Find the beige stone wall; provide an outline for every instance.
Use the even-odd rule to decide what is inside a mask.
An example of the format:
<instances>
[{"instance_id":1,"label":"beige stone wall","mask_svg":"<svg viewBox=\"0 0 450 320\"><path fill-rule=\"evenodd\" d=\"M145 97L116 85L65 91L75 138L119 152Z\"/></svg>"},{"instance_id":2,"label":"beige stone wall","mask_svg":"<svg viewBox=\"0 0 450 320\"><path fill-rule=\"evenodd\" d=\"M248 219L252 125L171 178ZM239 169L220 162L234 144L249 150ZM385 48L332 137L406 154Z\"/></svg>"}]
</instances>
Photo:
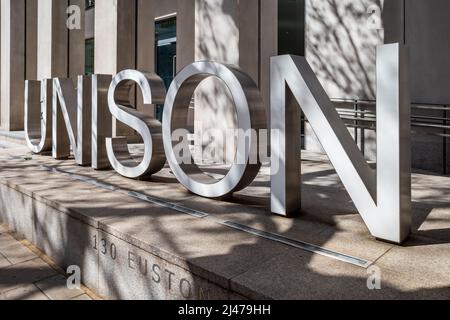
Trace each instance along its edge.
<instances>
[{"instance_id":1,"label":"beige stone wall","mask_svg":"<svg viewBox=\"0 0 450 320\"><path fill-rule=\"evenodd\" d=\"M135 43L136 39L135 16L135 8L136 2L128 0L96 0L95 17L95 73L100 74L111 74L113 75L122 70L130 68L135 68L136 64L135 57Z\"/></svg>"},{"instance_id":2,"label":"beige stone wall","mask_svg":"<svg viewBox=\"0 0 450 320\"><path fill-rule=\"evenodd\" d=\"M38 0L26 0L26 64L26 80L37 80L37 46L38 12L37 13Z\"/></svg>"},{"instance_id":3,"label":"beige stone wall","mask_svg":"<svg viewBox=\"0 0 450 320\"><path fill-rule=\"evenodd\" d=\"M43 0L38 0L38 45L37 49L38 55L38 68L37 66L38 79L58 77L67 77L68 71L68 30L66 26L67 14L66 15L67 1Z\"/></svg>"},{"instance_id":4,"label":"beige stone wall","mask_svg":"<svg viewBox=\"0 0 450 320\"><path fill-rule=\"evenodd\" d=\"M95 7L90 9L85 12L85 39L89 39L95 37Z\"/></svg>"},{"instance_id":5,"label":"beige stone wall","mask_svg":"<svg viewBox=\"0 0 450 320\"><path fill-rule=\"evenodd\" d=\"M95 53L94 70L96 74L101 74L114 75L123 70L136 68L136 0L96 0L95 17ZM113 125L113 132L118 136L130 136L135 133L129 128L114 120Z\"/></svg>"},{"instance_id":6,"label":"beige stone wall","mask_svg":"<svg viewBox=\"0 0 450 320\"><path fill-rule=\"evenodd\" d=\"M384 43L384 33L382 21L382 12L383 0L363 0L359 1L347 0L306 0L306 56L327 92L331 98L362 99L375 99L375 81L376 71L375 67L376 55L376 46ZM373 9L377 11L374 16L369 17L368 11Z\"/></svg>"},{"instance_id":7,"label":"beige stone wall","mask_svg":"<svg viewBox=\"0 0 450 320\"><path fill-rule=\"evenodd\" d=\"M77 30L68 30L69 42L69 54L68 59L69 67L68 76L73 79L76 79L78 75L84 75L85 69L85 24L86 26L85 17L85 0L69 0L68 5L76 5L81 9L80 22L81 29Z\"/></svg>"},{"instance_id":8,"label":"beige stone wall","mask_svg":"<svg viewBox=\"0 0 450 320\"><path fill-rule=\"evenodd\" d=\"M23 129L23 107L24 101L23 97L25 76L25 1L9 0L2 0L1 3L1 107L1 128L10 131Z\"/></svg>"},{"instance_id":9,"label":"beige stone wall","mask_svg":"<svg viewBox=\"0 0 450 320\"><path fill-rule=\"evenodd\" d=\"M274 51L276 37L272 37L273 33L268 32L268 38L260 39L260 31L262 27L273 30L275 20L269 21L267 10L262 17L258 1L250 0L246 1L228 0L196 0L195 5L195 60L210 60L239 66L252 77L257 85L264 84L264 92L268 91L268 69L264 68L264 72L261 71L261 65L268 62L269 57ZM216 160L225 159L228 163L234 159L233 143L227 145L225 133L229 130L237 127L234 103L227 88L217 79L209 79L202 83L195 96L195 121L196 145L200 148L215 149ZM206 161L212 160L205 157ZM265 43L265 48L261 45Z\"/></svg>"},{"instance_id":10,"label":"beige stone wall","mask_svg":"<svg viewBox=\"0 0 450 320\"><path fill-rule=\"evenodd\" d=\"M406 12L407 18L405 22L406 26L405 40L411 49L411 64L413 67L411 80L413 89L412 94L412 101L418 103L430 103L450 105L450 35L450 24L448 16L450 12L450 1L446 0L434 0L430 1L410 0L406 2Z\"/></svg>"},{"instance_id":11,"label":"beige stone wall","mask_svg":"<svg viewBox=\"0 0 450 320\"><path fill-rule=\"evenodd\" d=\"M151 72L155 72L155 21L170 17L176 17L177 21L177 71L179 71L184 67L194 61L194 0L169 0L162 2L158 1L138 0L138 13L137 20L138 24L137 37L137 69ZM150 115L154 115L154 107L144 109L138 98L137 105L140 110Z\"/></svg>"},{"instance_id":12,"label":"beige stone wall","mask_svg":"<svg viewBox=\"0 0 450 320\"><path fill-rule=\"evenodd\" d=\"M234 0L196 0L195 7L195 61L208 60L236 65L240 62L239 40L240 40L238 1ZM217 79L211 78L203 82L199 87L195 96L195 143L199 150L213 148L217 160L222 159L227 151L223 134L228 130L236 127L236 116L233 101L227 88ZM207 157L205 161L214 160Z\"/></svg>"}]
</instances>

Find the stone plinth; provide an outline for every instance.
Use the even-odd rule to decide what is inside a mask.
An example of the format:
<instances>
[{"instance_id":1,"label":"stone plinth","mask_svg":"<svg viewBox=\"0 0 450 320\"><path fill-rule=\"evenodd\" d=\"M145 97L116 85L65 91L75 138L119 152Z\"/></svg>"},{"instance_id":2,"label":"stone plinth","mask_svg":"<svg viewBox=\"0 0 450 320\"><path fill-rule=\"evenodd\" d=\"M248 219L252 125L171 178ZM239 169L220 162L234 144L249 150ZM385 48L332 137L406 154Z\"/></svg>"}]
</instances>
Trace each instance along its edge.
<instances>
[{"instance_id":1,"label":"stone plinth","mask_svg":"<svg viewBox=\"0 0 450 320\"><path fill-rule=\"evenodd\" d=\"M198 198L185 191L167 169L147 181L126 180L111 171L97 171L76 166L73 161L60 162L44 156L33 156L30 161L24 148L6 150L0 157L0 221L7 224L42 250L63 268L73 265L81 266L84 284L103 297L110 299L384 299L393 298L446 299L450 297L450 276L448 272L450 243L450 211L444 204L449 203L450 178L419 174L414 174L414 233L402 248L377 241L371 237L332 168L323 156L306 153L303 166L304 200L302 214L294 220L270 215L267 211L269 170L265 167L253 185L226 202ZM366 268L307 251L228 226L230 222L283 237L293 243L307 242L323 248L373 262L381 270L382 290L368 290L367 283L369 274Z\"/></svg>"}]
</instances>

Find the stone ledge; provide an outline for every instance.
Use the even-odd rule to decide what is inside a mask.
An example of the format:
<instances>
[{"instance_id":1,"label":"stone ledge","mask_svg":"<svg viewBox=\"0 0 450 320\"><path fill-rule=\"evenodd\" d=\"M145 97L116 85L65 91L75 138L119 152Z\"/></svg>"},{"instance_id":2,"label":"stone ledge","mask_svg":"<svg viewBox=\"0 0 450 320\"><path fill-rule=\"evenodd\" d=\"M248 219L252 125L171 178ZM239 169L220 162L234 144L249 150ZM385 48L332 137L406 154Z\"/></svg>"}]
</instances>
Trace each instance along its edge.
<instances>
[{"instance_id":1,"label":"stone ledge","mask_svg":"<svg viewBox=\"0 0 450 320\"><path fill-rule=\"evenodd\" d=\"M17 230L19 234L31 241L64 268L70 265L79 265L83 271L83 281L88 286L104 297L114 299L153 299L155 293L148 288L142 287L142 295L136 295L131 288L123 289L124 285L129 284L129 279L116 284L113 277L117 275L116 268L121 270L120 274L127 274L126 266L128 262L128 268L134 270L135 266L129 265L137 263L133 257L142 257L147 256L156 261L152 268L158 270L162 269L161 265L165 265L165 272L170 279L166 279L166 284L173 282L177 275L182 275L179 285L186 291L188 287L203 284L196 289L198 298L227 299L232 298L246 298L229 289L229 281L233 274L221 275L212 270L208 270L175 254L116 230L107 223L103 223L78 209L68 207L40 195L9 180L0 180L1 198L4 206L0 215L1 220ZM121 250L121 254L116 259L122 258L120 266L112 267L106 263L101 247L104 239L108 239L107 247L114 247L116 251ZM98 242L94 253L85 252L86 246L71 245L69 239L86 243L86 235L90 236L91 240L95 238ZM187 294L171 296L167 291L167 286L165 290L157 290L157 298L166 299L197 298ZM182 219L197 224L204 224L198 219L177 213ZM146 280L131 274L133 283L146 283ZM238 232L223 228L222 232L230 232L232 238ZM119 293L108 286L123 288ZM159 208L147 207L146 210L162 210ZM207 229L213 226L208 223L202 227ZM24 197L29 198L24 201L15 201ZM166 214L175 214L166 209ZM124 251L132 256L124 256ZM17 202L25 207L16 206ZM132 214L134 210L130 210L127 214ZM110 274L106 274L108 270L112 270ZM21 215L14 214L21 211ZM27 224L26 228L20 225ZM159 273L158 278L163 276ZM238 272L247 271L243 269ZM108 253L106 248L106 257ZM11 192L15 193L14 197Z\"/></svg>"},{"instance_id":2,"label":"stone ledge","mask_svg":"<svg viewBox=\"0 0 450 320\"><path fill-rule=\"evenodd\" d=\"M1 140L18 144L22 145L26 145L25 134L23 131L15 131L11 132L2 130L0 128L0 140Z\"/></svg>"},{"instance_id":3,"label":"stone ledge","mask_svg":"<svg viewBox=\"0 0 450 320\"><path fill-rule=\"evenodd\" d=\"M112 263L105 261L113 245L115 249L113 262L122 257L120 268L122 276L127 274L127 264L133 264L140 263L131 258L149 256L153 260L157 261L157 267L151 267L159 270L163 268L159 265L166 265L166 272L171 278L166 281L174 282L175 275L183 274L183 286L188 287L198 283L202 283L215 287L209 298L220 299L228 299L230 292L190 271L187 263L180 258L172 255L157 248L148 246L146 251L132 244L110 234L100 228L96 229L66 214L70 209L61 212L43 202L34 198L33 206L36 211L33 220L40 220L31 223L37 227L32 230L31 238L29 232L21 232L24 238L31 240L34 244L62 267L66 268L70 265L78 265L82 268L83 282L103 297L114 299L148 299L156 297L144 294L140 295L133 294L134 286L115 293L109 286L118 287L130 285L129 279L120 283L115 282L116 271L107 274L108 267L115 271L116 266L111 267ZM91 240L97 239L97 244L92 246L91 252L87 252L87 246L80 246L68 243L67 239L85 239L87 234ZM185 297L181 296L171 296L163 290L157 294L164 299L194 298L190 295ZM8 221L8 217L1 213L1 220L11 226L18 225L13 221ZM49 215L58 222L51 221L46 228L43 220L50 220ZM145 279L133 279L134 283L146 283ZM108 242L107 247L104 252L102 245L105 238ZM66 234L63 235L61 225L66 225ZM2 189L2 201L6 201L3 197L5 193ZM21 188L12 188L9 190L17 190ZM137 275L130 275L131 279ZM17 207L11 210L22 209ZM132 252L138 252L128 256ZM55 234L56 238L51 239ZM170 271L171 267L175 271ZM158 277L163 277L160 273ZM164 280L160 279L158 283Z\"/></svg>"},{"instance_id":4,"label":"stone ledge","mask_svg":"<svg viewBox=\"0 0 450 320\"><path fill-rule=\"evenodd\" d=\"M303 218L287 219L272 216L265 211L267 193L265 169L253 186L237 195L233 202L221 202L198 198L186 192L165 170L149 181L133 181L122 178L112 172L96 172L88 168L80 168L71 161L60 162L47 157L36 156L26 162L17 150L12 157L3 157L0 166L0 221L5 222L43 251L63 268L72 265L79 265L83 272L83 283L101 296L111 299L326 299L345 298L450 298L450 276L441 273L448 262L449 238L445 228L450 221L449 210L435 210L431 203L442 203L439 192L416 195L419 222L425 214L433 217L431 221L426 220L404 248L378 242L371 238L328 165L319 156L305 163L305 201ZM386 275L385 287L381 293L367 290L367 270L320 256L223 226L216 221L232 221L301 241L305 241L347 254L378 262ZM128 196L103 189L58 173L51 173L43 169L43 164L128 190L134 190L184 206L209 213L211 218L198 218ZM427 275L414 266L407 266L407 257L412 260L429 259ZM448 178L416 175L415 179L441 186L448 182ZM423 252L416 247L419 236L433 252L433 256L423 258ZM329 200L318 205L316 199L317 191ZM398 263L398 270L407 270L409 274L399 273L391 267ZM311 175L318 175L319 179L311 179ZM440 231L437 235L427 229Z\"/></svg>"}]
</instances>

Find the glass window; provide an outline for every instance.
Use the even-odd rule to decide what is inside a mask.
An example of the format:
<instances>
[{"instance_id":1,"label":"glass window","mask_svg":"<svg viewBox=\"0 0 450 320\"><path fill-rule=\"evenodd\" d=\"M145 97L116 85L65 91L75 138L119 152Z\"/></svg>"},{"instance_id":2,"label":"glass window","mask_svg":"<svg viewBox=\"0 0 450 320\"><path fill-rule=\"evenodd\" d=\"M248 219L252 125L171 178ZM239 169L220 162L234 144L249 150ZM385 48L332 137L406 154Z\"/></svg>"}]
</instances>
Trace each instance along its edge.
<instances>
[{"instance_id":1,"label":"glass window","mask_svg":"<svg viewBox=\"0 0 450 320\"><path fill-rule=\"evenodd\" d=\"M176 41L176 19L169 19L171 20L158 21L155 26L156 52L156 67L158 75L164 80L167 88L173 80L175 71Z\"/></svg>"},{"instance_id":2,"label":"glass window","mask_svg":"<svg viewBox=\"0 0 450 320\"><path fill-rule=\"evenodd\" d=\"M85 8L88 9L89 9L95 6L95 0L85 0Z\"/></svg>"},{"instance_id":3,"label":"glass window","mask_svg":"<svg viewBox=\"0 0 450 320\"><path fill-rule=\"evenodd\" d=\"M278 38L279 54L290 54L304 56L305 50L305 0L278 0Z\"/></svg>"},{"instance_id":4,"label":"glass window","mask_svg":"<svg viewBox=\"0 0 450 320\"><path fill-rule=\"evenodd\" d=\"M176 18L166 19L168 20L157 21L155 25L155 51L156 49L155 60L156 72L163 80L168 89L176 74L176 33ZM156 117L158 120L162 120L163 106L157 106L156 111Z\"/></svg>"},{"instance_id":5,"label":"glass window","mask_svg":"<svg viewBox=\"0 0 450 320\"><path fill-rule=\"evenodd\" d=\"M90 38L92 39L86 39L85 42L85 73L86 75L90 75L94 73L94 53L95 42L94 38Z\"/></svg>"}]
</instances>

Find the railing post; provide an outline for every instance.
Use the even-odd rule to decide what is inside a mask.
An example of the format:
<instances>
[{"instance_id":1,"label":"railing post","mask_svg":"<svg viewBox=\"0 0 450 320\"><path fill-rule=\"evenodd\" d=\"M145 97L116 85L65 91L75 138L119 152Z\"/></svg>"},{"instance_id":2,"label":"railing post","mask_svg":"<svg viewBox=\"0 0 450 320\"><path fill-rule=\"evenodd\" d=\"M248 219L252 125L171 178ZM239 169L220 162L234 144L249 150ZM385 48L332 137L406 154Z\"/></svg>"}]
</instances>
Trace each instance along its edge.
<instances>
[{"instance_id":1,"label":"railing post","mask_svg":"<svg viewBox=\"0 0 450 320\"><path fill-rule=\"evenodd\" d=\"M354 138L357 145L359 145L358 140L358 116L359 118L358 109L358 101L356 98L354 101L354 107L355 117L354 126L355 124Z\"/></svg>"},{"instance_id":2,"label":"railing post","mask_svg":"<svg viewBox=\"0 0 450 320\"><path fill-rule=\"evenodd\" d=\"M448 152L447 139L447 135L448 131L446 127L448 124L448 107L450 106L445 106L444 104L444 117L443 121L444 125L443 148L443 174L446 175L448 174L447 164Z\"/></svg>"}]
</instances>

